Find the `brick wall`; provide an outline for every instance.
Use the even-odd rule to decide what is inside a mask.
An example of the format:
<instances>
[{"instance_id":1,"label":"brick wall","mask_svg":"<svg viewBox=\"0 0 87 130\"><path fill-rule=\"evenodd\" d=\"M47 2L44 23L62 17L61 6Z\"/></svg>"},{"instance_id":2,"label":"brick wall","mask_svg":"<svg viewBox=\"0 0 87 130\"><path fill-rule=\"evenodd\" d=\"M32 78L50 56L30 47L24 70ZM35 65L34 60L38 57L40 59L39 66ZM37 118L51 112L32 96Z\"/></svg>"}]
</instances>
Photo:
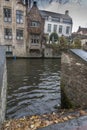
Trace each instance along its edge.
<instances>
[{"instance_id":1,"label":"brick wall","mask_svg":"<svg viewBox=\"0 0 87 130\"><path fill-rule=\"evenodd\" d=\"M84 108L87 107L87 62L82 59L71 52L67 52L69 53L64 53L62 54L61 65L61 86L64 92L71 103L73 107L80 107ZM63 100L62 103L64 103Z\"/></svg>"}]
</instances>

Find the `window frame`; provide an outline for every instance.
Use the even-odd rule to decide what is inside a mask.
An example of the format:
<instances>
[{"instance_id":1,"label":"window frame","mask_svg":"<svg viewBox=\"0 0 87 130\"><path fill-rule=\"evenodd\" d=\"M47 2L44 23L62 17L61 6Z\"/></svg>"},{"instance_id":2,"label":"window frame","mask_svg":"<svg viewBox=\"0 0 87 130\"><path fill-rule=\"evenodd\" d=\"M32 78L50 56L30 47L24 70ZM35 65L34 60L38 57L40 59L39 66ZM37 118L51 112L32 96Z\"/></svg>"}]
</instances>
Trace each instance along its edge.
<instances>
[{"instance_id":1,"label":"window frame","mask_svg":"<svg viewBox=\"0 0 87 130\"><path fill-rule=\"evenodd\" d=\"M13 49L12 45L5 45L6 49L6 55L12 55L13 53Z\"/></svg>"},{"instance_id":2,"label":"window frame","mask_svg":"<svg viewBox=\"0 0 87 130\"><path fill-rule=\"evenodd\" d=\"M66 34L69 34L70 32L70 26L67 26L66 29Z\"/></svg>"},{"instance_id":3,"label":"window frame","mask_svg":"<svg viewBox=\"0 0 87 130\"><path fill-rule=\"evenodd\" d=\"M24 23L23 12L22 10L16 10L16 23L19 24L23 24ZM22 21L21 22L21 20L22 20Z\"/></svg>"},{"instance_id":4,"label":"window frame","mask_svg":"<svg viewBox=\"0 0 87 130\"><path fill-rule=\"evenodd\" d=\"M8 2L11 0L4 0Z\"/></svg>"},{"instance_id":5,"label":"window frame","mask_svg":"<svg viewBox=\"0 0 87 130\"><path fill-rule=\"evenodd\" d=\"M57 32L57 25L55 23L53 27L53 32Z\"/></svg>"},{"instance_id":6,"label":"window frame","mask_svg":"<svg viewBox=\"0 0 87 130\"><path fill-rule=\"evenodd\" d=\"M36 34L38 35L34 34L32 34L31 37L31 44L35 45L39 44L40 40L40 35Z\"/></svg>"},{"instance_id":7,"label":"window frame","mask_svg":"<svg viewBox=\"0 0 87 130\"><path fill-rule=\"evenodd\" d=\"M48 24L47 31L47 32L51 32L51 30L52 24Z\"/></svg>"},{"instance_id":8,"label":"window frame","mask_svg":"<svg viewBox=\"0 0 87 130\"><path fill-rule=\"evenodd\" d=\"M8 40L12 40L12 29L10 28L4 28L4 39Z\"/></svg>"},{"instance_id":9,"label":"window frame","mask_svg":"<svg viewBox=\"0 0 87 130\"><path fill-rule=\"evenodd\" d=\"M40 22L38 21L31 21L31 25L29 26L34 27L39 27L40 26Z\"/></svg>"},{"instance_id":10,"label":"window frame","mask_svg":"<svg viewBox=\"0 0 87 130\"><path fill-rule=\"evenodd\" d=\"M16 29L16 40L21 40L21 42L24 38L24 30L22 29ZM22 34L22 35L21 36L21 34Z\"/></svg>"},{"instance_id":11,"label":"window frame","mask_svg":"<svg viewBox=\"0 0 87 130\"><path fill-rule=\"evenodd\" d=\"M4 22L8 22L11 23L12 21L12 9L10 8L6 8L8 7L4 8L6 7L3 8L4 18ZM6 11L7 11L7 12L6 13Z\"/></svg>"},{"instance_id":12,"label":"window frame","mask_svg":"<svg viewBox=\"0 0 87 130\"><path fill-rule=\"evenodd\" d=\"M63 26L61 25L59 25L59 33L62 34L63 28Z\"/></svg>"}]
</instances>

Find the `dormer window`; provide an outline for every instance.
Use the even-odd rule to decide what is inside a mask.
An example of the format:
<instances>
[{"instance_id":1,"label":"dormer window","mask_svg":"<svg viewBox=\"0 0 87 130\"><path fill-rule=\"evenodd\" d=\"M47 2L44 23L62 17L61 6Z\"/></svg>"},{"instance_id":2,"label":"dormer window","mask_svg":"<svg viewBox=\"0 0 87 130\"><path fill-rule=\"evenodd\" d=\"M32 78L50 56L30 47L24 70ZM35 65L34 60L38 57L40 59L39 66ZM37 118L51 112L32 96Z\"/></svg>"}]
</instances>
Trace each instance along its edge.
<instances>
[{"instance_id":1,"label":"dormer window","mask_svg":"<svg viewBox=\"0 0 87 130\"><path fill-rule=\"evenodd\" d=\"M50 22L52 19L52 17L50 15L48 19Z\"/></svg>"},{"instance_id":2,"label":"dormer window","mask_svg":"<svg viewBox=\"0 0 87 130\"><path fill-rule=\"evenodd\" d=\"M32 27L39 27L40 25L41 24L37 21L32 21L31 24Z\"/></svg>"}]
</instances>

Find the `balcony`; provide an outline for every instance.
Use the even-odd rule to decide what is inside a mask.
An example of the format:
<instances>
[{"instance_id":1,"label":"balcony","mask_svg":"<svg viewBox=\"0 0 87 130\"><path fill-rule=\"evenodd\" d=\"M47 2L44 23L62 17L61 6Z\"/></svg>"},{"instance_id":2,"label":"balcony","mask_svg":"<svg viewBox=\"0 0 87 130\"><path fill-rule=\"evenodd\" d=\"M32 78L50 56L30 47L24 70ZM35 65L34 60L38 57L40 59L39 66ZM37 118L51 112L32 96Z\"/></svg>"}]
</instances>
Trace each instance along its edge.
<instances>
[{"instance_id":1,"label":"balcony","mask_svg":"<svg viewBox=\"0 0 87 130\"><path fill-rule=\"evenodd\" d=\"M42 32L42 28L40 27L29 27L28 30L29 33L34 34L40 34Z\"/></svg>"},{"instance_id":2,"label":"balcony","mask_svg":"<svg viewBox=\"0 0 87 130\"><path fill-rule=\"evenodd\" d=\"M40 50L41 49L41 45L39 44L30 44L29 49L32 50L30 49L35 50Z\"/></svg>"}]
</instances>

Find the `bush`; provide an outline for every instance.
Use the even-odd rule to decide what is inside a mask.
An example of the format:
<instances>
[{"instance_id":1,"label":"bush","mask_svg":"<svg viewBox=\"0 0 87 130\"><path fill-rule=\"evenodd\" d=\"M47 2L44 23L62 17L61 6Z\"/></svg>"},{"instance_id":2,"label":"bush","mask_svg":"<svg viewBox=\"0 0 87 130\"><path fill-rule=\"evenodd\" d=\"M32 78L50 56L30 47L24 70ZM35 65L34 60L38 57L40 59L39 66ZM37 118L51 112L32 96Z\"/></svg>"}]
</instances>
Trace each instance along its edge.
<instances>
[{"instance_id":1,"label":"bush","mask_svg":"<svg viewBox=\"0 0 87 130\"><path fill-rule=\"evenodd\" d=\"M74 41L74 48L80 49L81 47L81 40L78 38L77 37Z\"/></svg>"},{"instance_id":2,"label":"bush","mask_svg":"<svg viewBox=\"0 0 87 130\"><path fill-rule=\"evenodd\" d=\"M54 43L58 41L58 34L56 33L52 33L50 36L49 40L53 42L51 43Z\"/></svg>"},{"instance_id":3,"label":"bush","mask_svg":"<svg viewBox=\"0 0 87 130\"><path fill-rule=\"evenodd\" d=\"M60 45L60 49L62 50L66 50L68 47L68 43L67 39L63 36L61 36L59 41Z\"/></svg>"}]
</instances>

